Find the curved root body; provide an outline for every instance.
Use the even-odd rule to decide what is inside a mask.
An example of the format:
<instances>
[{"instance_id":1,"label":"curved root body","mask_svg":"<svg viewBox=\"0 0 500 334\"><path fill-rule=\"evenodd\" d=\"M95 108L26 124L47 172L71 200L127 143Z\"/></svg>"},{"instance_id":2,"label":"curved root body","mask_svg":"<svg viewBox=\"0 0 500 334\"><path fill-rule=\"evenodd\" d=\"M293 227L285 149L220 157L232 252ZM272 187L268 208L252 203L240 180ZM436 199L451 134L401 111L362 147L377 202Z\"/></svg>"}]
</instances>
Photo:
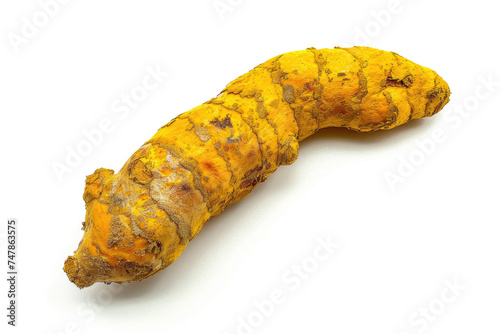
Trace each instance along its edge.
<instances>
[{"instance_id":1,"label":"curved root body","mask_svg":"<svg viewBox=\"0 0 500 334\"><path fill-rule=\"evenodd\" d=\"M85 234L75 254L67 259L64 268L71 281L81 288L97 282L126 282L143 280L161 270L173 262L210 217L220 214L229 205L245 197L258 183L262 182L281 165L292 164L298 155L298 142L324 127L344 127L360 132L391 129L410 120L434 115L449 101L450 91L448 85L434 71L416 64L396 54L365 47L354 47L291 52L273 58L232 82L215 98L179 116L163 127L131 157L116 175L111 170L101 169L87 177L84 198L87 211L84 226Z\"/></svg>"}]
</instances>

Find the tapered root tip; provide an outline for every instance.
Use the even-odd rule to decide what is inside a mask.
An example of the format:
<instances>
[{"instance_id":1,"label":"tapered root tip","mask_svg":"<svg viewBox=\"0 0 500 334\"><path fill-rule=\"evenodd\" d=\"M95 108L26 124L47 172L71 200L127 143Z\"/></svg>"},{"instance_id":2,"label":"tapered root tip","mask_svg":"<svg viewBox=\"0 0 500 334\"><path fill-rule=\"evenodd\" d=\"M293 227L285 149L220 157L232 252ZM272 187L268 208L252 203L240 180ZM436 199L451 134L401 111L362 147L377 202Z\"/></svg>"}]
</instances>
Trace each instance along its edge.
<instances>
[{"instance_id":1,"label":"tapered root tip","mask_svg":"<svg viewBox=\"0 0 500 334\"><path fill-rule=\"evenodd\" d=\"M72 282L81 289L90 286L95 283L95 281L92 276L83 267L79 265L79 262L77 258L71 256L67 258L64 264L64 268L63 269L66 273L71 282Z\"/></svg>"}]
</instances>

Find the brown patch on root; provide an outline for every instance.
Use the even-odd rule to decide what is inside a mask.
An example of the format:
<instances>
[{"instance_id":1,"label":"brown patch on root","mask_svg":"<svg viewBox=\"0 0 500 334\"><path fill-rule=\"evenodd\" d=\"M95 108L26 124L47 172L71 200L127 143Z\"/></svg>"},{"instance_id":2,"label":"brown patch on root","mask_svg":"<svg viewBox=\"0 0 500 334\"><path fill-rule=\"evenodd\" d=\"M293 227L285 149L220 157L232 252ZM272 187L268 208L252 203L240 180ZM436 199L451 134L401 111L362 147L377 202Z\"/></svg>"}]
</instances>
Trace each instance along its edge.
<instances>
[{"instance_id":1,"label":"brown patch on root","mask_svg":"<svg viewBox=\"0 0 500 334\"><path fill-rule=\"evenodd\" d=\"M147 247L145 251L149 253L155 254L156 255L160 253L162 249L162 245L160 242L156 241L151 243L147 246Z\"/></svg>"},{"instance_id":2,"label":"brown patch on root","mask_svg":"<svg viewBox=\"0 0 500 334\"><path fill-rule=\"evenodd\" d=\"M99 198L103 190L103 187L106 179L115 173L113 172L115 171L107 169L101 168L96 170L93 174L87 176L86 181L83 197L86 204L90 203L93 199Z\"/></svg>"},{"instance_id":3,"label":"brown patch on root","mask_svg":"<svg viewBox=\"0 0 500 334\"><path fill-rule=\"evenodd\" d=\"M111 266L105 259L99 257L87 255L81 256L71 256L67 258L63 268L71 282L72 282L81 289L88 287L98 282L102 282L108 284L113 282L118 283L136 281L140 281L150 276L160 269L158 266L151 264L142 264L132 261L128 261L118 262L116 267ZM161 243L155 242L147 250L154 254L159 254L162 249Z\"/></svg>"},{"instance_id":4,"label":"brown patch on root","mask_svg":"<svg viewBox=\"0 0 500 334\"><path fill-rule=\"evenodd\" d=\"M233 128L229 115L225 115L227 116L223 119L221 120L218 118L213 119L215 120L210 121L210 125L211 124L220 129L224 129L228 127L231 128Z\"/></svg>"},{"instance_id":5,"label":"brown patch on root","mask_svg":"<svg viewBox=\"0 0 500 334\"><path fill-rule=\"evenodd\" d=\"M136 160L131 163L129 169L129 177L135 182L144 185L150 182L152 178L152 173L147 167L144 163L144 162L140 160Z\"/></svg>"},{"instance_id":6,"label":"brown patch on root","mask_svg":"<svg viewBox=\"0 0 500 334\"><path fill-rule=\"evenodd\" d=\"M66 260L63 268L71 282L72 282L81 289L90 286L101 279L105 279L112 268L110 264L103 259L95 257L86 257L83 261L77 258L70 256Z\"/></svg>"},{"instance_id":7,"label":"brown patch on root","mask_svg":"<svg viewBox=\"0 0 500 334\"><path fill-rule=\"evenodd\" d=\"M241 189L247 188L251 186L253 187L262 181L264 181L263 176L258 173L264 168L261 166L256 166L256 167L246 172L242 181L239 186L240 190Z\"/></svg>"},{"instance_id":8,"label":"brown patch on root","mask_svg":"<svg viewBox=\"0 0 500 334\"><path fill-rule=\"evenodd\" d=\"M399 80L401 79L395 79L390 76L387 77L384 85L384 83L383 82L383 86L400 87L410 88L412 86L413 82L413 76L409 75L404 78L405 79Z\"/></svg>"},{"instance_id":9,"label":"brown patch on root","mask_svg":"<svg viewBox=\"0 0 500 334\"><path fill-rule=\"evenodd\" d=\"M294 88L292 85L288 84L287 84L282 87L283 93L283 97L287 103L291 104L295 102L295 100Z\"/></svg>"}]
</instances>

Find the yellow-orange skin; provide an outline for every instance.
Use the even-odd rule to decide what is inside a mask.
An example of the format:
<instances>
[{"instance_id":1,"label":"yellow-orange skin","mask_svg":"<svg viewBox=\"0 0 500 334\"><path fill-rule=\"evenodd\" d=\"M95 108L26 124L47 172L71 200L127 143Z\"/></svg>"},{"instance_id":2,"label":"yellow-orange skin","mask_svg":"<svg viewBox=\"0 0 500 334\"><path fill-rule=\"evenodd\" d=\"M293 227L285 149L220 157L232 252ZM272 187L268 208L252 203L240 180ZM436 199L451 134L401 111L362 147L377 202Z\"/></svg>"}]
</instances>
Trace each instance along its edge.
<instances>
[{"instance_id":1,"label":"yellow-orange skin","mask_svg":"<svg viewBox=\"0 0 500 334\"><path fill-rule=\"evenodd\" d=\"M84 198L86 204L85 233L75 254L66 260L64 268L71 281L81 288L100 282L126 282L143 280L161 270L176 260L187 244L200 230L210 217L218 215L231 204L245 197L258 183L263 181L280 166L293 163L298 155L298 142L322 128L331 127L344 127L360 132L367 132L381 129L387 130L412 120L435 114L449 101L450 91L446 82L433 71L418 65L394 53L365 47L318 49L313 48L281 55L267 61L230 83L217 97L180 115L163 127L130 158L118 173L102 168L87 177Z\"/></svg>"}]
</instances>

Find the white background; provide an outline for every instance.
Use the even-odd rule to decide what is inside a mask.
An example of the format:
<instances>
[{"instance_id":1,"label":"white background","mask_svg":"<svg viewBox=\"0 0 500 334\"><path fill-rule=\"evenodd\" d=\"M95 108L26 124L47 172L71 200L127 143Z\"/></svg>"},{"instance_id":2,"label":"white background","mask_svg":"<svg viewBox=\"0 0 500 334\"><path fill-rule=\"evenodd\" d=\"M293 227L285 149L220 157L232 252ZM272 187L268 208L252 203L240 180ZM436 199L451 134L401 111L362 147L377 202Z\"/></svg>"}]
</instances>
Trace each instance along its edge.
<instances>
[{"instance_id":1,"label":"white background","mask_svg":"<svg viewBox=\"0 0 500 334\"><path fill-rule=\"evenodd\" d=\"M218 13L212 0L181 1L75 0L62 5L45 23L39 1L2 1L0 8L1 212L1 271L6 273L6 221L13 216L19 220L18 329L6 325L7 286L4 278L0 287L2 332L69 333L139 333L150 331L173 333L428 333L499 333L500 303L498 189L500 185L498 151L500 115L499 20L493 1L430 1L390 0L362 1L222 0L230 9ZM362 44L394 52L435 70L451 85L451 101L440 114L387 132L359 134L337 129L323 130L302 143L299 158L293 165L281 168L243 200L209 222L173 265L146 281L118 286L98 284L81 291L70 283L62 269L65 258L75 250L82 235L81 226L85 212L82 197L85 177L100 167L118 170L131 154L173 117L216 96L230 81L275 55L308 47L327 48ZM53 169L54 162L64 164L69 151L87 140L83 132L97 129L104 118L112 121L112 130L59 180ZM113 104L141 84L148 67L169 73L127 116L114 112ZM311 258L319 240L333 239L341 246L319 263ZM283 293L282 303L270 307L267 301L276 289ZM311 271L302 279L289 271L294 264ZM29 35L28 23L35 20L40 27ZM386 178L399 174L401 178L391 187ZM455 294L447 288L451 283L460 285ZM267 304L268 311L260 311L256 304Z\"/></svg>"}]
</instances>

